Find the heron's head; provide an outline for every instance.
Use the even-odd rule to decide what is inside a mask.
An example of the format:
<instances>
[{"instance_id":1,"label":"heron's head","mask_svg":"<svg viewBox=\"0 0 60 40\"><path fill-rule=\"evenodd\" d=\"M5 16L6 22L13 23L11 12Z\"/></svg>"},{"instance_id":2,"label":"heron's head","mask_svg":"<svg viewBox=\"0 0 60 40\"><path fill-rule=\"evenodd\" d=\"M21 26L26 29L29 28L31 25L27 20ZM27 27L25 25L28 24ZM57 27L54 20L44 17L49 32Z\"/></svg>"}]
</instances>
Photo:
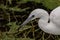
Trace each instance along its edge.
<instances>
[{"instance_id":1,"label":"heron's head","mask_svg":"<svg viewBox=\"0 0 60 40\"><path fill-rule=\"evenodd\" d=\"M28 22L37 18L40 18L44 16L45 15L47 15L43 13L47 13L45 10L41 9L36 9L34 10L33 10L29 16L20 26L21 27L28 23ZM20 29L20 28L19 27L19 29Z\"/></svg>"}]
</instances>

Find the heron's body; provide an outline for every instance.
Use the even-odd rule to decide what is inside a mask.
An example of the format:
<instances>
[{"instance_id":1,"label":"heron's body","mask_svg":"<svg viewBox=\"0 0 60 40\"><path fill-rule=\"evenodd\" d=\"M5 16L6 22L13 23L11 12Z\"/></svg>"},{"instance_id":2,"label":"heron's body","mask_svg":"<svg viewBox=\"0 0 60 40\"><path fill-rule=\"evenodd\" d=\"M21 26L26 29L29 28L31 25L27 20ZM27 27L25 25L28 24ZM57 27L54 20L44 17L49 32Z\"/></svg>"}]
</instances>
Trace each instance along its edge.
<instances>
[{"instance_id":1,"label":"heron's body","mask_svg":"<svg viewBox=\"0 0 60 40\"><path fill-rule=\"evenodd\" d=\"M38 23L40 24L38 24L41 29L42 30L47 33L53 34L56 35L60 35L60 6L56 8L50 13L50 14L49 18L50 18L50 22L48 24L48 21L46 23L45 20L41 21L41 18ZM44 17L46 20L49 20L47 19L46 19L48 16L46 14L47 17L45 18L45 16Z\"/></svg>"},{"instance_id":2,"label":"heron's body","mask_svg":"<svg viewBox=\"0 0 60 40\"><path fill-rule=\"evenodd\" d=\"M39 28L45 32L50 34L59 35L60 35L60 6L56 8L50 13L50 17L48 13L48 12L42 9L37 9L33 10L29 16L26 21L24 21L22 25L24 25L30 21L36 18L40 18L38 22ZM49 19L50 21L48 24ZM34 16L33 17L33 15L34 15Z\"/></svg>"}]
</instances>

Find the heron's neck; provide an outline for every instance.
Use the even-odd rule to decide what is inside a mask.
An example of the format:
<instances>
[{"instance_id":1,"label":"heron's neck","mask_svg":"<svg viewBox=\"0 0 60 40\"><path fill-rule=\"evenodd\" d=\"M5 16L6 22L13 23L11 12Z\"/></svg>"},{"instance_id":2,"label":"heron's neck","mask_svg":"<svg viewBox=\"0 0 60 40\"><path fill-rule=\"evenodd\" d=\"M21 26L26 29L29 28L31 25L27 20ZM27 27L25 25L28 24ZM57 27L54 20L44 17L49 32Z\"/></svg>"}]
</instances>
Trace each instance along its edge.
<instances>
[{"instance_id":1,"label":"heron's neck","mask_svg":"<svg viewBox=\"0 0 60 40\"><path fill-rule=\"evenodd\" d=\"M38 24L41 30L42 29L44 31L48 30L46 28L46 27L49 23L48 24L49 17L48 13L47 15L43 15L38 22Z\"/></svg>"},{"instance_id":2,"label":"heron's neck","mask_svg":"<svg viewBox=\"0 0 60 40\"><path fill-rule=\"evenodd\" d=\"M40 19L38 23L39 26L41 30L45 31L46 30L46 26L49 24L48 21L41 19Z\"/></svg>"}]
</instances>

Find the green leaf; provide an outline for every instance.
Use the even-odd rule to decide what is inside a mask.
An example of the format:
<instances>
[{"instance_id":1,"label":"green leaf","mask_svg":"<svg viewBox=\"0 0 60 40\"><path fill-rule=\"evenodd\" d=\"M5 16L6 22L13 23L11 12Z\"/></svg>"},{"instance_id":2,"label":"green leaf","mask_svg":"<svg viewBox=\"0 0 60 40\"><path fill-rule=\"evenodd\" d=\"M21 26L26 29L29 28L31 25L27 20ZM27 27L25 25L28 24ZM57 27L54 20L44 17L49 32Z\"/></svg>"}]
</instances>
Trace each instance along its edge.
<instances>
[{"instance_id":1,"label":"green leaf","mask_svg":"<svg viewBox=\"0 0 60 40\"><path fill-rule=\"evenodd\" d=\"M18 2L17 3L17 4L21 4L29 2L32 2L41 3L42 0L22 0Z\"/></svg>"},{"instance_id":2,"label":"green leaf","mask_svg":"<svg viewBox=\"0 0 60 40\"><path fill-rule=\"evenodd\" d=\"M18 25L16 25L16 22L12 22L8 24L12 24L11 25L9 32L13 33L14 32L15 32L18 27Z\"/></svg>"},{"instance_id":3,"label":"green leaf","mask_svg":"<svg viewBox=\"0 0 60 40\"><path fill-rule=\"evenodd\" d=\"M15 40L16 38L12 35L8 36L8 35L5 34L7 33L2 33L2 40Z\"/></svg>"}]
</instances>

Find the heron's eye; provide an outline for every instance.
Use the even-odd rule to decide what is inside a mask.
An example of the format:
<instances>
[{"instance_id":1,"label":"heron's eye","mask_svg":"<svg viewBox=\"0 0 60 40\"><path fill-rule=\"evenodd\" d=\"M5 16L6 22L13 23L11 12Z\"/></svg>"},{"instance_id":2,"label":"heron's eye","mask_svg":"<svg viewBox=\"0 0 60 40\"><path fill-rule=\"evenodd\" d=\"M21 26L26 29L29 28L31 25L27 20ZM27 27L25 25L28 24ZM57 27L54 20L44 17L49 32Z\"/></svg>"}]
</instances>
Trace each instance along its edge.
<instances>
[{"instance_id":1,"label":"heron's eye","mask_svg":"<svg viewBox=\"0 0 60 40\"><path fill-rule=\"evenodd\" d=\"M35 15L32 15L32 17L35 17Z\"/></svg>"}]
</instances>

